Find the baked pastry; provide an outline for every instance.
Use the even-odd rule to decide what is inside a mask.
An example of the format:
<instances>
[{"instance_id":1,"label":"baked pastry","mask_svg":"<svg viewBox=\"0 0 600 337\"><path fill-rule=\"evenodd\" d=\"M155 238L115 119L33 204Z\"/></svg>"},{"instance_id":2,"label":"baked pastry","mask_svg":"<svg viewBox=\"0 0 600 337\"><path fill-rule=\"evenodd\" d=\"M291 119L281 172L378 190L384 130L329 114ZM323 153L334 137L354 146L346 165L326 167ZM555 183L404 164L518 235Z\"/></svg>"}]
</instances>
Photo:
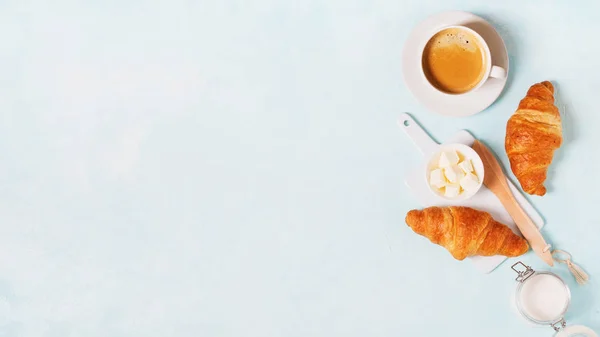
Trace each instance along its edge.
<instances>
[{"instance_id":1,"label":"baked pastry","mask_svg":"<svg viewBox=\"0 0 600 337\"><path fill-rule=\"evenodd\" d=\"M562 132L561 119L558 108L554 104L554 87L550 82L546 81L532 85L526 95L520 102L518 108L508 121L506 129L505 149L509 159L512 171L520 183L524 191L529 194L543 196L546 192L544 185L547 175L548 168L552 161L554 152L562 143Z\"/></svg>"},{"instance_id":2,"label":"baked pastry","mask_svg":"<svg viewBox=\"0 0 600 337\"><path fill-rule=\"evenodd\" d=\"M428 238L431 242L442 246L448 250L456 260L462 260L470 256L480 255L485 256L502 255L510 257L520 256L529 250L529 246L526 240L515 234L509 227L494 220L490 214L468 207L451 206L449 207L431 207L420 210L412 210L407 213L405 220L408 226L412 228L414 232Z\"/></svg>"}]
</instances>

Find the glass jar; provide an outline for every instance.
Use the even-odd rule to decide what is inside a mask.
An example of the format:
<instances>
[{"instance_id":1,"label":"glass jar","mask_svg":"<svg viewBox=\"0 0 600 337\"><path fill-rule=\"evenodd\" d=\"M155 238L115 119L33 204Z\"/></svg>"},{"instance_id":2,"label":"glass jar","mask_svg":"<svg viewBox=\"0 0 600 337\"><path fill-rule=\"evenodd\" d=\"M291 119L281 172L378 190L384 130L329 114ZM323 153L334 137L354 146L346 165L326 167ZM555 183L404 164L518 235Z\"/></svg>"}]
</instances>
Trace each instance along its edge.
<instances>
[{"instance_id":1,"label":"glass jar","mask_svg":"<svg viewBox=\"0 0 600 337\"><path fill-rule=\"evenodd\" d=\"M557 275L548 271L534 271L531 267L526 265L519 261L510 267L518 274L516 280L518 283L515 292L515 302L518 312L527 320L538 325L547 325L553 328L556 332L555 337L599 337L592 329L579 325L568 326L564 317L567 311L571 301L571 294L568 285Z\"/></svg>"}]
</instances>

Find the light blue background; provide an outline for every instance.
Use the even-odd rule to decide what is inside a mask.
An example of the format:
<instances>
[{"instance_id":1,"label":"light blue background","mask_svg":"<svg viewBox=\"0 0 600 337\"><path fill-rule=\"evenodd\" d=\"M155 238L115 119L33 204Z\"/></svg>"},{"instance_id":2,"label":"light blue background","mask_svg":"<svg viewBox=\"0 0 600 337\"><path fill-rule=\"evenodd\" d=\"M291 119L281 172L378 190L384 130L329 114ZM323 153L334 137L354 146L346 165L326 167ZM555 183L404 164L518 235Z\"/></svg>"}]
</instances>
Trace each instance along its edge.
<instances>
[{"instance_id":1,"label":"light blue background","mask_svg":"<svg viewBox=\"0 0 600 337\"><path fill-rule=\"evenodd\" d=\"M547 221L546 236L555 246L568 250L593 278L588 286L577 286L563 265L553 269L570 283L574 299L567 321L588 325L600 332L600 245L599 172L600 82L598 75L599 1L400 1L335 0L73 1L9 0L0 2L0 336L115 336L443 336L552 336L552 329L531 327L516 315L509 301L516 284L508 262L490 275L480 275L468 261L458 263L445 251L413 233L404 223L405 212L419 206L402 182L405 173L419 163L419 154L395 123L400 112L410 112L441 141L464 127L486 142L507 162L503 149L505 123L530 85L540 80L555 80L564 121L565 142L551 166L547 196L530 198ZM511 62L510 82L500 99L486 111L470 118L450 119L426 111L404 87L400 64L402 45L414 25L431 14L452 9L471 11L491 20L507 43ZM544 267L531 252L522 259L537 268Z\"/></svg>"}]
</instances>

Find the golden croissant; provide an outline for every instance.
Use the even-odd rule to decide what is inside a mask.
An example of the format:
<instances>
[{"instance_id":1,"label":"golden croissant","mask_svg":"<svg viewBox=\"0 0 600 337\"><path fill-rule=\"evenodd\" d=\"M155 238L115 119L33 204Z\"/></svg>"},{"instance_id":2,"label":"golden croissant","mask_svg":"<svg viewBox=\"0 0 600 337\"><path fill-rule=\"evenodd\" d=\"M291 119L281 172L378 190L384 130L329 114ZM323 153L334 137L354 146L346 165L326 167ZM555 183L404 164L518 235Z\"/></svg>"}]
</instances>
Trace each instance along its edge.
<instances>
[{"instance_id":1,"label":"golden croissant","mask_svg":"<svg viewBox=\"0 0 600 337\"><path fill-rule=\"evenodd\" d=\"M508 121L506 131L505 148L513 172L526 193L543 196L546 192L544 185L547 175L548 168L552 161L554 151L560 147L562 142L562 131L561 120L558 108L554 104L554 88L550 82L546 81L532 85L524 98L520 102L518 108Z\"/></svg>"},{"instance_id":2,"label":"golden croissant","mask_svg":"<svg viewBox=\"0 0 600 337\"><path fill-rule=\"evenodd\" d=\"M420 210L412 210L407 213L405 221L413 231L427 238L433 243L440 245L447 249L455 259L462 260L470 256L480 255L484 256L503 255L509 257L515 257L526 253L529 249L527 241L514 233L509 227L494 220L490 214L468 207L449 206L451 207L431 207Z\"/></svg>"}]
</instances>

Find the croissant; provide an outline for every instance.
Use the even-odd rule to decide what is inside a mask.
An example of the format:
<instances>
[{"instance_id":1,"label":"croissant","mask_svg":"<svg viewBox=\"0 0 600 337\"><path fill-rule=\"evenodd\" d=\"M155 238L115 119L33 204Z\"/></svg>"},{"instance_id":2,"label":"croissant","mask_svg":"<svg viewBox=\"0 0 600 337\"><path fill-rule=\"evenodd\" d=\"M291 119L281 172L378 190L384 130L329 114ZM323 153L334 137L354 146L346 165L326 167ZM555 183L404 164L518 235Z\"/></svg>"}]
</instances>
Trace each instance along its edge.
<instances>
[{"instance_id":1,"label":"croissant","mask_svg":"<svg viewBox=\"0 0 600 337\"><path fill-rule=\"evenodd\" d=\"M552 162L554 151L560 147L562 142L562 131L561 120L558 108L554 104L554 88L550 82L546 81L532 85L526 95L520 102L518 108L508 121L506 130L505 149L509 159L511 168L514 174L519 181L524 191L529 194L542 196L547 192L543 184L546 180L548 167Z\"/></svg>"},{"instance_id":2,"label":"croissant","mask_svg":"<svg viewBox=\"0 0 600 337\"><path fill-rule=\"evenodd\" d=\"M467 257L477 255L485 256L502 255L510 257L520 256L529 250L529 246L526 240L515 234L509 227L494 220L490 214L468 207L449 206L451 207L431 207L420 210L412 210L407 213L405 221L412 230L418 234L428 238L431 242L444 247L458 260L463 260Z\"/></svg>"}]
</instances>

